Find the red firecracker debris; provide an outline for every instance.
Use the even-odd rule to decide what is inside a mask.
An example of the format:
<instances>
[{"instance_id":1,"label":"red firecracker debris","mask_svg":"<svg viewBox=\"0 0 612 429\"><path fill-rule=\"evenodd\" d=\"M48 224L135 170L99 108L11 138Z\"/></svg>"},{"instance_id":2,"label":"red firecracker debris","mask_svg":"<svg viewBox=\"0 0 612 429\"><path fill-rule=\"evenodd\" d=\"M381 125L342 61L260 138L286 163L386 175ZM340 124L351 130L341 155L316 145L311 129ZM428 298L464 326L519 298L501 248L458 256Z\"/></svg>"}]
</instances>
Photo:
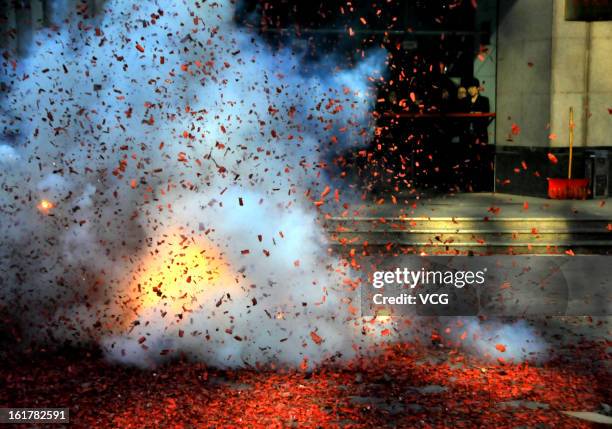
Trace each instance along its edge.
<instances>
[{"instance_id":1,"label":"red firecracker debris","mask_svg":"<svg viewBox=\"0 0 612 429\"><path fill-rule=\"evenodd\" d=\"M563 414L565 410L596 411L612 394L606 369L581 363L610 359L605 343L584 343L567 349L574 359L554 360L543 366L513 362L504 344L494 346L504 357L493 362L476 359L455 349L427 348L411 343L381 349L378 357L351 363L347 367L313 366L306 357L295 370L274 371L267 368L219 371L184 358L151 371L114 365L92 354L45 354L38 357L12 359L0 368L0 406L41 407L61 406L70 408L71 426L79 428L204 427L249 427L258 428L295 426L364 428L393 426L404 427L477 427L497 428L532 427L536 421L544 427L565 428L590 428L589 423ZM311 337L321 342L319 335L312 332ZM389 412L408 409L412 412ZM173 352L165 349L162 355Z\"/></svg>"}]
</instances>

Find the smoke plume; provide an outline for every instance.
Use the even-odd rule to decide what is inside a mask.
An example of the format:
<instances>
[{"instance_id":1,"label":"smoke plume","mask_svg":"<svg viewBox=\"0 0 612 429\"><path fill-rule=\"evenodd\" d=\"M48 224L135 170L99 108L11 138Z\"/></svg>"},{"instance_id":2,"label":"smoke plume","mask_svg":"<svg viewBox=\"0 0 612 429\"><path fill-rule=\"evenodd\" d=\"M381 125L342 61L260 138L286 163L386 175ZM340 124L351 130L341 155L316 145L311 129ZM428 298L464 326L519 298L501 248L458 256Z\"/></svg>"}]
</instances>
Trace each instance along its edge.
<instances>
[{"instance_id":1,"label":"smoke plume","mask_svg":"<svg viewBox=\"0 0 612 429\"><path fill-rule=\"evenodd\" d=\"M352 299L343 280L346 271L328 254L316 207L338 203L329 190L330 156L369 141L374 94L369 82L378 78L385 56L375 51L353 68L341 69L328 58L304 74L300 56L288 50L272 50L253 33L234 24L232 3L109 1L97 19L66 16L58 28L40 30L28 56L4 62L2 81L10 91L1 106L4 140L0 146L2 194L1 293L6 312L19 321L26 341L81 344L100 343L110 358L147 367L182 353L221 367L276 363L311 365L330 358L349 357L360 346L361 328L351 322Z\"/></svg>"},{"instance_id":2,"label":"smoke plume","mask_svg":"<svg viewBox=\"0 0 612 429\"><path fill-rule=\"evenodd\" d=\"M3 245L0 251L0 315L18 324L22 343L100 345L110 359L147 368L183 354L221 368L275 364L308 367L330 360L343 360L368 351L385 327L358 318L357 276L328 250L321 222L327 211L340 208L352 198L346 185L333 174L332 157L365 145L373 136L372 111L376 96L372 83L380 79L385 59L383 51L369 52L356 66L342 68L330 57L305 69L301 55L288 49L272 49L254 33L235 24L232 2L106 2L102 15L87 19L59 6L55 12L60 26L39 30L25 58L4 57L0 82L8 92L0 104L2 139L0 143L0 227ZM473 340L479 354L492 349L483 340ZM513 336L511 328L500 327L499 336ZM411 332L396 332L406 340Z\"/></svg>"}]
</instances>

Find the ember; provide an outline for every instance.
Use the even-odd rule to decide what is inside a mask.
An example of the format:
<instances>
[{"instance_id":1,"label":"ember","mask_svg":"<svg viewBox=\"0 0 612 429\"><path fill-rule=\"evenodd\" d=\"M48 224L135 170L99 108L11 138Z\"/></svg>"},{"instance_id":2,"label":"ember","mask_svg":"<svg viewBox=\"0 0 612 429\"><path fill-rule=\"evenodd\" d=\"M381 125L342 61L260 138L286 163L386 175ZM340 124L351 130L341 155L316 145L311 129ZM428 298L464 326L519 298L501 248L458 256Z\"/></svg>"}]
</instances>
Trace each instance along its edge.
<instances>
[{"instance_id":1,"label":"ember","mask_svg":"<svg viewBox=\"0 0 612 429\"><path fill-rule=\"evenodd\" d=\"M44 214L48 214L54 207L53 203L45 199L42 199L38 205L38 209Z\"/></svg>"}]
</instances>

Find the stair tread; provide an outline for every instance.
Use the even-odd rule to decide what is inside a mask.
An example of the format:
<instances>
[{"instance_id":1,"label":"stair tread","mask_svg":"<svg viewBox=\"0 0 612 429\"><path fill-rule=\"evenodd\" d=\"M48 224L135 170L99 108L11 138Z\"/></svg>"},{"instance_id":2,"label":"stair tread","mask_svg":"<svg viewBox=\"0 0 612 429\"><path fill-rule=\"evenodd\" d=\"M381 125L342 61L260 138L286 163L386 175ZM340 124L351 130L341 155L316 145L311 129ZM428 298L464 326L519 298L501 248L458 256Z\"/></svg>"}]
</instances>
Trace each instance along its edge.
<instances>
[{"instance_id":1,"label":"stair tread","mask_svg":"<svg viewBox=\"0 0 612 429\"><path fill-rule=\"evenodd\" d=\"M476 246L480 247L493 246L506 246L510 247L523 246L541 247L548 246L553 247L564 246L612 246L612 240L601 240L603 241L592 240L565 242L531 242L485 241L484 243L474 242L452 242L448 243L438 242L417 242L402 240L392 242L395 244L421 246L438 246L442 247L449 246ZM381 244L386 244L389 242L379 243L368 240L368 246ZM341 245L359 245L360 243L343 244L335 242L330 243L332 244Z\"/></svg>"},{"instance_id":2,"label":"stair tread","mask_svg":"<svg viewBox=\"0 0 612 429\"><path fill-rule=\"evenodd\" d=\"M463 230L459 229L384 229L380 230L348 230L344 231L328 230L328 232L340 234L351 233L405 233L426 234L449 233L456 234L479 233L510 234L514 233L519 234L533 234L532 229L520 230L502 230L492 229L488 230L476 229ZM588 234L593 233L600 233L604 234L608 233L612 234L610 231L599 229L582 229L548 230L542 230L537 228L537 235L544 234L563 234L584 233Z\"/></svg>"}]
</instances>

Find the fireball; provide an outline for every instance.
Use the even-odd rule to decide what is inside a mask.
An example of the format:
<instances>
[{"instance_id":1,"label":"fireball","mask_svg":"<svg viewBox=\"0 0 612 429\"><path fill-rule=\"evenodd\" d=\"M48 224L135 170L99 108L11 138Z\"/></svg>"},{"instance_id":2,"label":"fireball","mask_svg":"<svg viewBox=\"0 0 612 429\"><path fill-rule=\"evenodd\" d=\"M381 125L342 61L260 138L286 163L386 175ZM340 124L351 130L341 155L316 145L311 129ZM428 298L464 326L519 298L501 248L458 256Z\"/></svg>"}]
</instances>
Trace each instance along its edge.
<instances>
[{"instance_id":1,"label":"fireball","mask_svg":"<svg viewBox=\"0 0 612 429\"><path fill-rule=\"evenodd\" d=\"M44 214L48 214L55 206L52 202L46 199L42 199L37 206L38 210L42 213Z\"/></svg>"},{"instance_id":2,"label":"fireball","mask_svg":"<svg viewBox=\"0 0 612 429\"><path fill-rule=\"evenodd\" d=\"M151 311L169 312L173 315L188 312L201 305L206 301L230 292L237 287L238 279L221 253L211 241L197 234L189 234L177 229L151 240L150 249L137 265L133 272L129 289L131 312L137 317Z\"/></svg>"}]
</instances>

